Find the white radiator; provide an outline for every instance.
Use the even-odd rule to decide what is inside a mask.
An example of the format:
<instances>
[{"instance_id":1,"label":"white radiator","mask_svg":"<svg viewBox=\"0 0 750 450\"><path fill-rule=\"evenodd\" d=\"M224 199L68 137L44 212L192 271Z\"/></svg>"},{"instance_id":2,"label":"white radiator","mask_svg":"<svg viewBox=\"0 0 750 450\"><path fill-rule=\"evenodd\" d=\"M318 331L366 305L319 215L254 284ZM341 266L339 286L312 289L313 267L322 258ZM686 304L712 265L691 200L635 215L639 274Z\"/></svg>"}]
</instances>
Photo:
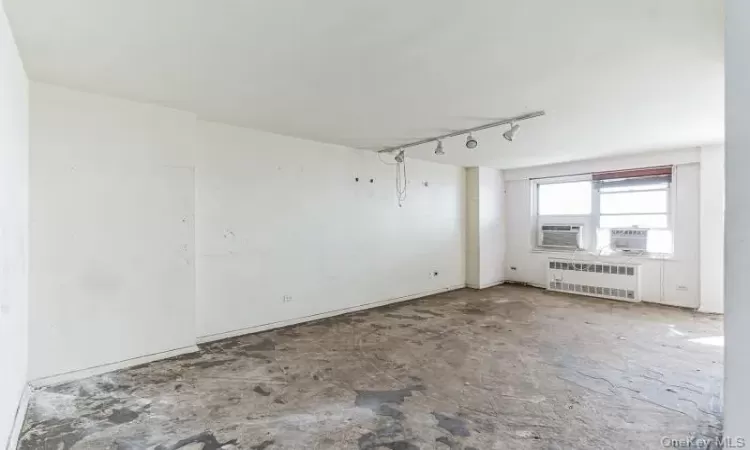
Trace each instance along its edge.
<instances>
[{"instance_id":1,"label":"white radiator","mask_svg":"<svg viewBox=\"0 0 750 450\"><path fill-rule=\"evenodd\" d=\"M550 258L548 265L548 290L634 302L641 302L640 281L640 266L636 264L624 264L609 262L587 261L554 258Z\"/></svg>"}]
</instances>

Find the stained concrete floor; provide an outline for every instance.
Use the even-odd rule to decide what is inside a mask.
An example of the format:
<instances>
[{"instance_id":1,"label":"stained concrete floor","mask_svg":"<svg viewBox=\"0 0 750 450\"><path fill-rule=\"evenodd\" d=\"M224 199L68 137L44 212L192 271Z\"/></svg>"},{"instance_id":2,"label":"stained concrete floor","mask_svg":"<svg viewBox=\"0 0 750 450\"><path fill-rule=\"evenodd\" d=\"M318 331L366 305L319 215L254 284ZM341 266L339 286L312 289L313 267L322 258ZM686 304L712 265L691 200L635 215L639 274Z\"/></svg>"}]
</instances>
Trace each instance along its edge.
<instances>
[{"instance_id":1,"label":"stained concrete floor","mask_svg":"<svg viewBox=\"0 0 750 450\"><path fill-rule=\"evenodd\" d=\"M632 304L550 293L532 288L502 286L481 291L460 290L392 306L201 346L202 352L40 390L33 395L20 442L21 450L110 449L122 450L315 449L619 449L662 448L662 437L717 437L721 431L722 348L692 340L722 335L721 318L655 305Z\"/></svg>"}]
</instances>

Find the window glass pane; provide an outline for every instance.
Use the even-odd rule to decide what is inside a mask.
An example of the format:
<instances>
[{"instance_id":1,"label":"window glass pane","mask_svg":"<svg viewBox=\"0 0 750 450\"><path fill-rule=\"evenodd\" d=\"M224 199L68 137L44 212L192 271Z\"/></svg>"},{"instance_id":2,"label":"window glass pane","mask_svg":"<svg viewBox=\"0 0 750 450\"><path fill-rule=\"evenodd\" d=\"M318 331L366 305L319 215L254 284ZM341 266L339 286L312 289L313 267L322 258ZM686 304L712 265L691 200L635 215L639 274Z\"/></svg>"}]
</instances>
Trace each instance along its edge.
<instances>
[{"instance_id":1,"label":"window glass pane","mask_svg":"<svg viewBox=\"0 0 750 450\"><path fill-rule=\"evenodd\" d=\"M630 227L653 228L666 228L668 225L668 218L667 214L656 214L652 215L604 215L600 216L600 228L626 228Z\"/></svg>"},{"instance_id":2,"label":"window glass pane","mask_svg":"<svg viewBox=\"0 0 750 450\"><path fill-rule=\"evenodd\" d=\"M591 213L591 205L592 189L590 180L582 182L559 183L549 184L540 184L538 191L538 209L539 215L586 215Z\"/></svg>"},{"instance_id":3,"label":"window glass pane","mask_svg":"<svg viewBox=\"0 0 750 450\"><path fill-rule=\"evenodd\" d=\"M645 213L667 213L668 195L666 190L659 191L607 193L600 194L600 214Z\"/></svg>"}]
</instances>

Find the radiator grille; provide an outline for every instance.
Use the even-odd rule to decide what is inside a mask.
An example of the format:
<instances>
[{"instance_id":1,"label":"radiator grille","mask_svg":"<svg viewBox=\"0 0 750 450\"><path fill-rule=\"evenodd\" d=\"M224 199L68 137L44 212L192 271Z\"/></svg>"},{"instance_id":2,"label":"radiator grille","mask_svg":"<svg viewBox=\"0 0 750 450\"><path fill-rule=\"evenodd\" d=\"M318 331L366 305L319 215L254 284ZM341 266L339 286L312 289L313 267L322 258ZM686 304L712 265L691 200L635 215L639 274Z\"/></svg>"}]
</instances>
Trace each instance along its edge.
<instances>
[{"instance_id":1,"label":"radiator grille","mask_svg":"<svg viewBox=\"0 0 750 450\"><path fill-rule=\"evenodd\" d=\"M598 263L572 262L557 261L549 260L549 268L551 269L567 271L577 271L593 273L599 273L630 276L635 276L635 268L632 266L618 265Z\"/></svg>"},{"instance_id":2,"label":"radiator grille","mask_svg":"<svg viewBox=\"0 0 750 450\"><path fill-rule=\"evenodd\" d=\"M635 300L635 291L633 290L618 288L586 285L555 281L550 281L550 289L559 291L563 291L586 294L603 297L614 297L629 300Z\"/></svg>"},{"instance_id":3,"label":"radiator grille","mask_svg":"<svg viewBox=\"0 0 750 450\"><path fill-rule=\"evenodd\" d=\"M625 264L610 262L574 260L550 258L548 262L548 288L552 290L583 295L630 301L640 301L639 265L630 263Z\"/></svg>"}]
</instances>

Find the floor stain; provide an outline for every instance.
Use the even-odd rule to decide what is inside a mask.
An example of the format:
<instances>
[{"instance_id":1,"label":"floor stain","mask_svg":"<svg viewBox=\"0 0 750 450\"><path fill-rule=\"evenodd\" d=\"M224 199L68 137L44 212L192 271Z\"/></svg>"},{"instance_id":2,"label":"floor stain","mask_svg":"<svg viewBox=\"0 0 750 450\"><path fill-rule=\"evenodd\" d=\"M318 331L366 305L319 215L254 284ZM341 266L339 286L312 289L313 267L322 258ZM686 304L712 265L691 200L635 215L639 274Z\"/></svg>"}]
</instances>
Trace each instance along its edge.
<instances>
[{"instance_id":1,"label":"floor stain","mask_svg":"<svg viewBox=\"0 0 750 450\"><path fill-rule=\"evenodd\" d=\"M375 450L385 448L393 450L419 450L419 446L412 442L404 438L406 433L404 427L399 423L391 423L378 428L373 432L366 433L361 436L358 441L358 446L360 450Z\"/></svg>"},{"instance_id":2,"label":"floor stain","mask_svg":"<svg viewBox=\"0 0 750 450\"><path fill-rule=\"evenodd\" d=\"M449 447L450 450L457 450L461 449L461 445L447 437L448 436L443 436L436 438L435 441Z\"/></svg>"},{"instance_id":3,"label":"floor stain","mask_svg":"<svg viewBox=\"0 0 750 450\"><path fill-rule=\"evenodd\" d=\"M252 390L255 392L263 396L270 396L272 392L260 386L254 386L256 387Z\"/></svg>"},{"instance_id":4,"label":"floor stain","mask_svg":"<svg viewBox=\"0 0 750 450\"><path fill-rule=\"evenodd\" d=\"M414 391L422 391L426 388L420 385L416 385L407 388L395 390L361 391L356 391L355 405L361 407L370 409L379 414L383 415L394 416L394 415L401 416L400 412L386 405L387 403L396 404L403 404L405 398L410 397Z\"/></svg>"},{"instance_id":5,"label":"floor stain","mask_svg":"<svg viewBox=\"0 0 750 450\"><path fill-rule=\"evenodd\" d=\"M264 450L275 443L275 441L273 440L265 440L259 444L250 447L251 450Z\"/></svg>"},{"instance_id":6,"label":"floor stain","mask_svg":"<svg viewBox=\"0 0 750 450\"><path fill-rule=\"evenodd\" d=\"M203 444L202 450L222 450L223 447L227 445L236 445L237 440L233 439L223 443L219 442L212 432L203 432L203 433L193 436L187 438L179 441L173 445L169 446L158 445L154 450L177 450L182 449L192 444Z\"/></svg>"},{"instance_id":7,"label":"floor stain","mask_svg":"<svg viewBox=\"0 0 750 450\"><path fill-rule=\"evenodd\" d=\"M432 415L437 419L439 427L449 432L455 436L467 437L471 435L468 426L464 420L458 418L435 412Z\"/></svg>"},{"instance_id":8,"label":"floor stain","mask_svg":"<svg viewBox=\"0 0 750 450\"><path fill-rule=\"evenodd\" d=\"M127 408L122 408L120 409L114 409L108 418L110 422L117 424L122 424L130 422L138 418L140 414Z\"/></svg>"}]
</instances>

